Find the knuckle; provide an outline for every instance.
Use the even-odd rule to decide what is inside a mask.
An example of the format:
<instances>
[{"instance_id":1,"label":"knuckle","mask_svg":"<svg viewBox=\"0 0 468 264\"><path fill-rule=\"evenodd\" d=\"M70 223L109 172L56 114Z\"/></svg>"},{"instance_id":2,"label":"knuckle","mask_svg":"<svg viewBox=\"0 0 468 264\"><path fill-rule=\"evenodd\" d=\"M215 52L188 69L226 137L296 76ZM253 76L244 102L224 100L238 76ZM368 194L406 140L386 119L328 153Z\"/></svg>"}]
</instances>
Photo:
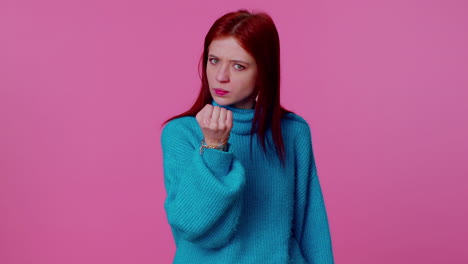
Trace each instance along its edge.
<instances>
[{"instance_id":1,"label":"knuckle","mask_svg":"<svg viewBox=\"0 0 468 264\"><path fill-rule=\"evenodd\" d=\"M202 128L205 128L207 124L206 120L204 119L200 119L199 124Z\"/></svg>"},{"instance_id":2,"label":"knuckle","mask_svg":"<svg viewBox=\"0 0 468 264\"><path fill-rule=\"evenodd\" d=\"M209 128L213 130L217 130L217 124L214 122L213 122L209 124Z\"/></svg>"}]
</instances>

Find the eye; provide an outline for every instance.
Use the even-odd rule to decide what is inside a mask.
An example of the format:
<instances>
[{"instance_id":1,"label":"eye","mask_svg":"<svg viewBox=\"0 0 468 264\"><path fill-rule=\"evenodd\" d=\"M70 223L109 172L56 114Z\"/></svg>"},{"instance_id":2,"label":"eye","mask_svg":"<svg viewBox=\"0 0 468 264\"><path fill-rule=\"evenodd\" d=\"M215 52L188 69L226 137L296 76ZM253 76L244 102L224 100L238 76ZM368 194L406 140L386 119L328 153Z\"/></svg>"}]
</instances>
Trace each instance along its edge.
<instances>
[{"instance_id":1,"label":"eye","mask_svg":"<svg viewBox=\"0 0 468 264\"><path fill-rule=\"evenodd\" d=\"M218 59L214 58L210 58L209 60L211 64L216 64L218 61Z\"/></svg>"},{"instance_id":2,"label":"eye","mask_svg":"<svg viewBox=\"0 0 468 264\"><path fill-rule=\"evenodd\" d=\"M241 70L245 69L245 67L239 64L235 64L234 66L237 70Z\"/></svg>"}]
</instances>

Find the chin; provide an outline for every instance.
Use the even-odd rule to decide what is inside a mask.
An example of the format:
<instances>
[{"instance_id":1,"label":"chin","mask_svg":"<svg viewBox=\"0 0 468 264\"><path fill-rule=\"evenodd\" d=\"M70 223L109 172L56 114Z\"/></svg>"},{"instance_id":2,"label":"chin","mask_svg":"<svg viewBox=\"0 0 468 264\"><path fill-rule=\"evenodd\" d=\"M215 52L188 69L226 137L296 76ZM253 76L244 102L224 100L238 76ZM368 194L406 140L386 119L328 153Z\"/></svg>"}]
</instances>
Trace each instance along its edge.
<instances>
[{"instance_id":1,"label":"chin","mask_svg":"<svg viewBox=\"0 0 468 264\"><path fill-rule=\"evenodd\" d=\"M217 97L213 97L214 100L217 104L225 106L225 105L229 105L231 104L228 99L220 98L216 96Z\"/></svg>"}]
</instances>

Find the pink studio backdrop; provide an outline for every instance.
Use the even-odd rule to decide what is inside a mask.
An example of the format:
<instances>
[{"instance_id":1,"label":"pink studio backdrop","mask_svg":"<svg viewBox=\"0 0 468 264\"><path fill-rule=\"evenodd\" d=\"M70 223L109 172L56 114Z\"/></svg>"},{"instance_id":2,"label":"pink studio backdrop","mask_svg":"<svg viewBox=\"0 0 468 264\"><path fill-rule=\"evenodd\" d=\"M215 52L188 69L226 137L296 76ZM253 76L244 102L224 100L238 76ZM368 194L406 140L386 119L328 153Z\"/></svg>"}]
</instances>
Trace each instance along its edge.
<instances>
[{"instance_id":1,"label":"pink studio backdrop","mask_svg":"<svg viewBox=\"0 0 468 264\"><path fill-rule=\"evenodd\" d=\"M284 106L303 116L311 124L314 149L330 222L336 263L356 264L415 263L468 263L468 211L467 202L468 150L468 44L467 1L402 0L386 1L365 0L303 1L241 1L222 3L218 1L113 1L5 0L0 2L0 264L171 263L175 248L163 206L165 196L160 145L160 125L164 120L185 110L193 103L199 88L197 65L206 31L218 16L241 7L269 12L277 24L282 44L282 98Z\"/></svg>"}]
</instances>

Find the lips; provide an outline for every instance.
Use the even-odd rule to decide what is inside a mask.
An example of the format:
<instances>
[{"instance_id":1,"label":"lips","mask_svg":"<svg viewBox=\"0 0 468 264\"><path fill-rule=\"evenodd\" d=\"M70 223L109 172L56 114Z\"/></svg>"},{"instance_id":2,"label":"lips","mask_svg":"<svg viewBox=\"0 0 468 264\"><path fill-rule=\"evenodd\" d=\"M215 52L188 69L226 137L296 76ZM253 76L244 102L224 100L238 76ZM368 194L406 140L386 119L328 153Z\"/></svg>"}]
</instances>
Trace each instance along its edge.
<instances>
[{"instance_id":1,"label":"lips","mask_svg":"<svg viewBox=\"0 0 468 264\"><path fill-rule=\"evenodd\" d=\"M215 92L217 95L221 95L221 96L226 94L230 92L223 89L215 88L214 88Z\"/></svg>"}]
</instances>

